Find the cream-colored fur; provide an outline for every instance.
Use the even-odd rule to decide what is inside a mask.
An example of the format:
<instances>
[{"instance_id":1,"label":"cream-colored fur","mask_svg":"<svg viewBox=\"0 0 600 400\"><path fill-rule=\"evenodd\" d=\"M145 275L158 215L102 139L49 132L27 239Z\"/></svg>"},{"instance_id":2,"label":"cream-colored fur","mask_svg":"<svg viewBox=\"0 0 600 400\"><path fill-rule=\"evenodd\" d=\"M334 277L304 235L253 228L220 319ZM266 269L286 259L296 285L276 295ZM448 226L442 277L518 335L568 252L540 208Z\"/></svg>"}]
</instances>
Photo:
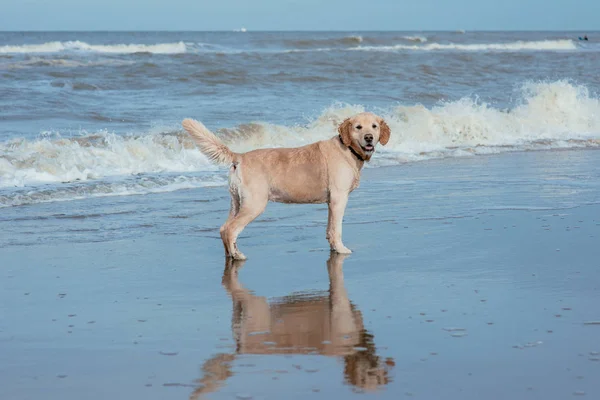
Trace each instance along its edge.
<instances>
[{"instance_id":1,"label":"cream-colored fur","mask_svg":"<svg viewBox=\"0 0 600 400\"><path fill-rule=\"evenodd\" d=\"M187 119L181 124L193 138L202 152L215 163L230 165L230 182L231 206L229 217L220 230L226 255L235 259L246 259L237 247L237 237L246 226L263 212L268 201L287 203L329 203L329 216L326 236L333 251L345 254L352 252L342 243L342 221L349 194L359 185L360 173L365 161L369 161L377 143L386 144L390 136L389 128L383 119L371 113L360 113L342 122L338 128L339 134L328 140L321 141L298 148L279 148L254 150L246 153L234 153L203 125L195 120Z\"/></svg>"}]
</instances>

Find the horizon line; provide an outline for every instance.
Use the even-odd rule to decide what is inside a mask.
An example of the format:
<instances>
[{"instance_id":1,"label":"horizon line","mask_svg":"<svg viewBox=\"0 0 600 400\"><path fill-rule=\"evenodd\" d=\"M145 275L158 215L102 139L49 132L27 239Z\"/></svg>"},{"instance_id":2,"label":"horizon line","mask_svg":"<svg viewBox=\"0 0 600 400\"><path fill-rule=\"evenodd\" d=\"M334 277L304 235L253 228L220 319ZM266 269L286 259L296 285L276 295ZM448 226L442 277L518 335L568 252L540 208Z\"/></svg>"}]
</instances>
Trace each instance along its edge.
<instances>
[{"instance_id":1,"label":"horizon line","mask_svg":"<svg viewBox=\"0 0 600 400\"><path fill-rule=\"evenodd\" d=\"M542 29L491 29L487 30L479 29L445 29L441 30L427 29L421 30L417 29L409 30L339 30L335 29L329 30L250 30L243 27L241 28L224 30L182 30L160 29L155 30L151 29L134 30L108 29L103 29L81 30L77 29L55 30L4 30L0 29L0 33L64 33L85 32L108 33L131 33L135 32L174 33L295 33L328 33L332 32L347 33L373 33L396 32L441 32L445 33L472 32L550 32L554 33L559 32L600 32L598 29L568 29L564 30ZM240 30L245 28L245 32Z\"/></svg>"}]
</instances>

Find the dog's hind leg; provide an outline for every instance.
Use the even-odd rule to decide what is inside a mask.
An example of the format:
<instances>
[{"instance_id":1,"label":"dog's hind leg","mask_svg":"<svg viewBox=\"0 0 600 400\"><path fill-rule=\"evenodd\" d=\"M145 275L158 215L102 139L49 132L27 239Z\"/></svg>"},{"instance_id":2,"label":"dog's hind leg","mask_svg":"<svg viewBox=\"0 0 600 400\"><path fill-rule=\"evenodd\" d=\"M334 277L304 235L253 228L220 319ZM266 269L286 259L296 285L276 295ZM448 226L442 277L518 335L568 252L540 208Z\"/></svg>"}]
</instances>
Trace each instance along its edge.
<instances>
[{"instance_id":1,"label":"dog's hind leg","mask_svg":"<svg viewBox=\"0 0 600 400\"><path fill-rule=\"evenodd\" d=\"M245 255L238 250L237 245L237 237L242 232L245 227L262 213L267 205L268 199L268 195L260 196L255 194L251 197L242 198L238 214L232 219L227 221L223 228L222 238L223 238L227 254L234 259L242 260L246 259Z\"/></svg>"},{"instance_id":2,"label":"dog's hind leg","mask_svg":"<svg viewBox=\"0 0 600 400\"><path fill-rule=\"evenodd\" d=\"M233 164L230 169L229 182L229 188L231 199L230 210L228 218L226 222L221 226L220 231L220 235L224 244L225 252L226 257L232 256L229 250L227 245L225 232L228 225L237 215L239 211L241 202L240 185L240 180L237 174L237 164Z\"/></svg>"},{"instance_id":3,"label":"dog's hind leg","mask_svg":"<svg viewBox=\"0 0 600 400\"><path fill-rule=\"evenodd\" d=\"M231 194L231 203L229 215L227 221L221 226L220 230L220 234L224 245L226 257L232 255L228 251L226 241L225 232L227 224L234 219L237 215L239 211L240 205L240 200L237 194L232 191Z\"/></svg>"}]
</instances>

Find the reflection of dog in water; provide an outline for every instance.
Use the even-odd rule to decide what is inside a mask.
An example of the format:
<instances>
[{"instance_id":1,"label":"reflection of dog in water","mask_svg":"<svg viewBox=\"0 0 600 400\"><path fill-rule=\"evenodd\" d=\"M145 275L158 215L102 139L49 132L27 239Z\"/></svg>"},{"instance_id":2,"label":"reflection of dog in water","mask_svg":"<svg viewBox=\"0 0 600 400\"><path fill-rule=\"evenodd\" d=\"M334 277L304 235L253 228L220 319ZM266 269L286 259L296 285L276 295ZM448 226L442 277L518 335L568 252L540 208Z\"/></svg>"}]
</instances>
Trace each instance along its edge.
<instances>
[{"instance_id":1,"label":"reflection of dog in water","mask_svg":"<svg viewBox=\"0 0 600 400\"><path fill-rule=\"evenodd\" d=\"M329 292L301 294L293 294L267 302L266 298L256 296L242 286L238 279L238 270L244 262L227 258L222 284L233 299L232 329L236 345L236 354L219 354L205 362L202 368L204 375L198 382L202 385L190 396L197 399L201 394L214 391L232 374L231 365L237 354L317 354L342 357L344 362L344 375L347 382L361 389L374 389L389 382L388 369L395 364L391 358L383 361L375 353L376 349L373 341L373 337L364 327L361 313L349 301L345 287L342 268L345 255L332 253L327 263L330 283Z\"/></svg>"}]
</instances>

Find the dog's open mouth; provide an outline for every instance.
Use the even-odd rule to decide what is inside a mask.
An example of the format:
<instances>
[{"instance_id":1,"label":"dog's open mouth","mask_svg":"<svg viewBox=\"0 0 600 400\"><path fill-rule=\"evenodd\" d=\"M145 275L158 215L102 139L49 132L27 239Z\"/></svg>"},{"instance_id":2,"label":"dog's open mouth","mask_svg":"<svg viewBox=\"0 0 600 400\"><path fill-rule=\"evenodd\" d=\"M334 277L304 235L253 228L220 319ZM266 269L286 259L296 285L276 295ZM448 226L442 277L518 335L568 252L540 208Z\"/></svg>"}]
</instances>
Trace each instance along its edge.
<instances>
[{"instance_id":1,"label":"dog's open mouth","mask_svg":"<svg viewBox=\"0 0 600 400\"><path fill-rule=\"evenodd\" d=\"M374 150L374 146L372 144L368 144L364 146L363 149L366 152L373 152Z\"/></svg>"}]
</instances>

